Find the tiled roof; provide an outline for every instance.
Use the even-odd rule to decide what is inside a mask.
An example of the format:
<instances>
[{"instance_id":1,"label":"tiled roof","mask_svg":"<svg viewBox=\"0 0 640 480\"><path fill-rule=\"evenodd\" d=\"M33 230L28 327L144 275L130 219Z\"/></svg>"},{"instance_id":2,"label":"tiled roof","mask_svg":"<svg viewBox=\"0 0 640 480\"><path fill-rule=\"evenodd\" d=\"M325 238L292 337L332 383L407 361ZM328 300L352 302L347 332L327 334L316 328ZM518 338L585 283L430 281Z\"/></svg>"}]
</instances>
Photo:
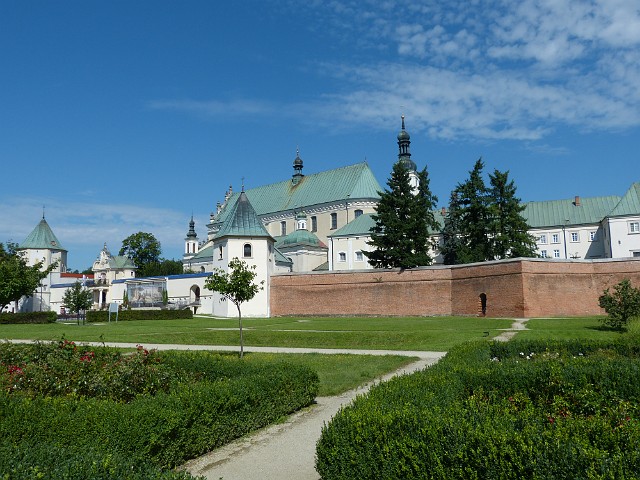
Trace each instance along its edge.
<instances>
[{"instance_id":1,"label":"tiled roof","mask_svg":"<svg viewBox=\"0 0 640 480\"><path fill-rule=\"evenodd\" d=\"M61 251L67 251L61 244L43 217L42 219L34 229L20 245L18 249L47 249Z\"/></svg>"},{"instance_id":2,"label":"tiled roof","mask_svg":"<svg viewBox=\"0 0 640 480\"><path fill-rule=\"evenodd\" d=\"M228 236L239 237L271 237L258 217L252 205L244 191L243 190L235 199L228 210L228 213L219 231L215 234L214 238L220 238Z\"/></svg>"},{"instance_id":3,"label":"tiled roof","mask_svg":"<svg viewBox=\"0 0 640 480\"><path fill-rule=\"evenodd\" d=\"M552 227L566 225L575 225L599 223L604 218L620 203L620 196L606 196L604 197L596 197L580 198L578 205L574 199L532 202L526 203L523 215L530 227L535 228Z\"/></svg>"},{"instance_id":4,"label":"tiled roof","mask_svg":"<svg viewBox=\"0 0 640 480\"><path fill-rule=\"evenodd\" d=\"M339 201L343 201L348 198L353 199L372 199L377 200L382 189L366 162L304 176L296 185L290 179L283 181L246 190L246 194L257 215L261 216L276 212L297 209ZM216 220L224 222L229 215L229 208L225 208ZM231 196L227 203L231 206L239 194L235 193Z\"/></svg>"},{"instance_id":5,"label":"tiled roof","mask_svg":"<svg viewBox=\"0 0 640 480\"><path fill-rule=\"evenodd\" d=\"M633 183L612 211L606 216L612 217L619 216L636 215L640 214L640 183Z\"/></svg>"}]
</instances>

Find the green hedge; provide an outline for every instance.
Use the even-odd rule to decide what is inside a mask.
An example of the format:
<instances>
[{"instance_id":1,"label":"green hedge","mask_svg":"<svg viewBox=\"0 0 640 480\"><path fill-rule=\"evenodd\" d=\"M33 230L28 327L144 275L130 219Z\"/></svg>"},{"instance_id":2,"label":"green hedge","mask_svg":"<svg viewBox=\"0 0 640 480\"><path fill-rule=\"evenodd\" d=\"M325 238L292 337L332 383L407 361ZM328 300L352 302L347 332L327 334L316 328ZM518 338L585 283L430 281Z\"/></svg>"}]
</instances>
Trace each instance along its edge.
<instances>
[{"instance_id":1,"label":"green hedge","mask_svg":"<svg viewBox=\"0 0 640 480\"><path fill-rule=\"evenodd\" d=\"M80 460L74 456L84 450L90 452L83 472L95 462L113 455L114 472L125 471L122 461L137 463L146 470L172 468L256 429L267 425L313 402L318 390L318 375L306 367L278 362L247 362L234 357L208 352L162 352L163 363L174 370L178 381L169 392L160 391L153 396L141 394L128 403L72 395L60 396L24 396L2 392L0 398L0 459L1 472L15 464L14 456L18 454L22 459L21 468L44 468L48 457L42 452L31 455L28 450L45 443L52 451L70 449L71 457L62 455L61 464L71 465ZM143 476L120 477L115 473L110 477L77 474L57 478L147 478Z\"/></svg>"},{"instance_id":2,"label":"green hedge","mask_svg":"<svg viewBox=\"0 0 640 480\"><path fill-rule=\"evenodd\" d=\"M188 319L193 319L193 312L189 309L184 309L182 310L121 310L118 314L118 321L143 320L165 320ZM86 311L86 320L89 322L107 322L109 319L109 312L105 310L106 311ZM115 313L111 313L111 320L115 322Z\"/></svg>"},{"instance_id":3,"label":"green hedge","mask_svg":"<svg viewBox=\"0 0 640 480\"><path fill-rule=\"evenodd\" d=\"M640 470L640 365L636 346L630 342L609 344L590 342L581 346L578 342L515 342L470 344L455 348L439 364L424 371L379 385L348 407L341 410L323 430L317 449L317 467L322 479L588 479L636 479Z\"/></svg>"},{"instance_id":4,"label":"green hedge","mask_svg":"<svg viewBox=\"0 0 640 480\"><path fill-rule=\"evenodd\" d=\"M45 312L38 312L16 313L4 313L0 314L0 324L34 324L55 323L58 315L54 312L49 311Z\"/></svg>"}]
</instances>

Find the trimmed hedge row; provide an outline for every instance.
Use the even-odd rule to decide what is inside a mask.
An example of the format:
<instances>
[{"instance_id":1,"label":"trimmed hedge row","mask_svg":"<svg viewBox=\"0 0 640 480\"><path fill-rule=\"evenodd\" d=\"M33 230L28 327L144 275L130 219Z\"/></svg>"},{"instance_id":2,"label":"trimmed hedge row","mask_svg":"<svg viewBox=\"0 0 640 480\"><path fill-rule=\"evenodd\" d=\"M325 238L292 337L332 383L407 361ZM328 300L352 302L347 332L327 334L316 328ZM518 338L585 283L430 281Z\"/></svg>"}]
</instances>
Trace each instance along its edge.
<instances>
[{"instance_id":1,"label":"trimmed hedge row","mask_svg":"<svg viewBox=\"0 0 640 480\"><path fill-rule=\"evenodd\" d=\"M637 345L627 342L605 344L593 342L580 346L579 342L515 342L470 344L455 348L439 364L424 371L381 384L338 413L324 429L318 443L316 467L322 479L555 479L637 479L640 469L640 364Z\"/></svg>"},{"instance_id":2,"label":"trimmed hedge row","mask_svg":"<svg viewBox=\"0 0 640 480\"><path fill-rule=\"evenodd\" d=\"M188 319L193 319L193 312L189 309L184 309L182 310L121 310L118 314L118 321L143 320L165 320ZM95 311L91 310L86 312L86 318L87 322L107 322L109 319L109 312L105 310L101 311ZM111 313L111 319L115 321L115 314Z\"/></svg>"},{"instance_id":3,"label":"trimmed hedge row","mask_svg":"<svg viewBox=\"0 0 640 480\"><path fill-rule=\"evenodd\" d=\"M174 370L181 381L168 392L158 392L155 396L141 395L128 403L69 395L60 397L28 397L2 392L0 396L0 471L11 471L16 463L16 445L20 452L20 468L45 469L50 457L39 451L31 455L28 451L44 443L55 452L70 449L70 457L63 456L60 461L64 466L80 462L79 452L89 451L83 471L92 468L93 462L108 459L114 472L125 471L128 464L140 464L141 471L172 468L222 445L251 431L277 421L281 417L312 403L318 391L318 375L306 367L278 362L244 362L238 358L207 352L162 352L163 362ZM142 473L125 477L115 474L105 477L70 474L56 478L156 478Z\"/></svg>"},{"instance_id":4,"label":"trimmed hedge row","mask_svg":"<svg viewBox=\"0 0 640 480\"><path fill-rule=\"evenodd\" d=\"M34 324L55 323L57 319L57 313L50 311L45 312L37 312L15 313L4 313L0 314L0 324Z\"/></svg>"}]
</instances>

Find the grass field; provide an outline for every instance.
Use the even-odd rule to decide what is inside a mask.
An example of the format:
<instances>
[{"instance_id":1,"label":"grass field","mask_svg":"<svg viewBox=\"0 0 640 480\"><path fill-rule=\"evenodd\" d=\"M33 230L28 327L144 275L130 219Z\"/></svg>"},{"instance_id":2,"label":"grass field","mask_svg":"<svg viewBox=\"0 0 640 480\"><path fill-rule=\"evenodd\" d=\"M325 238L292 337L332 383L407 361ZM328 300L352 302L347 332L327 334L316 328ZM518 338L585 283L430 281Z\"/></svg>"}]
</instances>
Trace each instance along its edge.
<instances>
[{"instance_id":1,"label":"grass field","mask_svg":"<svg viewBox=\"0 0 640 480\"><path fill-rule=\"evenodd\" d=\"M594 340L610 340L619 338L624 332L603 327L600 319L603 317L576 317L574 318L547 318L531 319L526 323L527 330L518 333L515 338L531 340L536 339L546 339L569 340L575 339Z\"/></svg>"},{"instance_id":2,"label":"grass field","mask_svg":"<svg viewBox=\"0 0 640 480\"><path fill-rule=\"evenodd\" d=\"M284 317L261 319L243 319L244 345L250 346L334 348L403 350L446 351L456 344L467 341L492 338L511 325L511 320L467 317L432 317L302 318ZM0 325L0 338L11 339L59 340L63 337L75 341L98 342L127 342L143 344L163 344L224 345L239 346L238 319L220 319L205 317L198 317L190 320L168 320L126 321L97 324L78 325L74 323L64 324L60 323L39 325Z\"/></svg>"}]
</instances>

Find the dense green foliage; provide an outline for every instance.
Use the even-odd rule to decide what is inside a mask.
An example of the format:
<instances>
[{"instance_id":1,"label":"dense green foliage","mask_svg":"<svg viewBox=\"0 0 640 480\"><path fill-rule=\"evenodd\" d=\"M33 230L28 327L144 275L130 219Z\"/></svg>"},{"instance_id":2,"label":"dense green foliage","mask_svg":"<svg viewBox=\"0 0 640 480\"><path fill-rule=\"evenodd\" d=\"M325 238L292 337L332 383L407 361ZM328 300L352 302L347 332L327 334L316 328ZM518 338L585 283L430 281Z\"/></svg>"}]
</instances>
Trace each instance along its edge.
<instances>
[{"instance_id":1,"label":"dense green foliage","mask_svg":"<svg viewBox=\"0 0 640 480\"><path fill-rule=\"evenodd\" d=\"M72 313L76 313L89 309L93 303L93 295L92 291L83 287L79 281L76 281L72 287L67 289L66 290L63 297L63 305Z\"/></svg>"},{"instance_id":2,"label":"dense green foliage","mask_svg":"<svg viewBox=\"0 0 640 480\"><path fill-rule=\"evenodd\" d=\"M14 313L11 314L5 313L0 314L0 324L36 324L55 323L57 316L56 312L49 311L47 312L36 312Z\"/></svg>"},{"instance_id":3,"label":"dense green foliage","mask_svg":"<svg viewBox=\"0 0 640 480\"><path fill-rule=\"evenodd\" d=\"M242 358L244 345L241 308L241 304L251 300L259 291L263 289L264 280L257 284L254 281L257 275L256 270L256 265L249 266L246 262L242 261L237 258L233 258L228 265L231 271L227 272L217 268L213 272L205 281L205 288L218 293L225 299L233 303L237 307L240 338L240 357Z\"/></svg>"},{"instance_id":4,"label":"dense green foliage","mask_svg":"<svg viewBox=\"0 0 640 480\"><path fill-rule=\"evenodd\" d=\"M4 472L18 464L25 471L44 468L54 460L45 451L50 450L61 466L82 463L81 451L87 451L86 463L79 467L81 472L97 468L102 476L74 476L57 478L128 478L117 475L132 463L141 471L171 468L255 429L269 424L290 413L311 403L317 393L318 378L316 373L304 367L283 362L243 362L236 358L207 352L179 352L151 353L141 348L130 357L119 355L109 362L108 356L116 354L110 349L83 350L65 341L56 344L29 346L1 345L2 374L16 384L29 368L28 363L49 362L62 365L66 359L69 385L53 390L47 387L50 382L42 375L29 382L44 386L40 394L32 389L3 389L0 395L0 469ZM111 379L124 391L133 383L140 386L137 392L112 399L112 395L79 389L81 377L90 384L97 377ZM64 377L53 375L58 385L66 382ZM96 460L112 464L92 465ZM154 478L134 475L129 478ZM104 469L116 472L109 476Z\"/></svg>"},{"instance_id":5,"label":"dense green foliage","mask_svg":"<svg viewBox=\"0 0 640 480\"><path fill-rule=\"evenodd\" d=\"M604 324L613 328L621 329L633 318L640 317L640 289L633 287L629 279L625 279L613 287L613 293L607 288L599 298L599 303L600 307L604 308L608 316L602 320Z\"/></svg>"},{"instance_id":6,"label":"dense green foliage","mask_svg":"<svg viewBox=\"0 0 640 480\"><path fill-rule=\"evenodd\" d=\"M122 241L122 246L119 252L119 256L128 256L133 262L137 268L137 276L142 277L146 276L146 269L148 265L160 263L161 247L160 243L153 234L145 232L138 232L129 236Z\"/></svg>"},{"instance_id":7,"label":"dense green foliage","mask_svg":"<svg viewBox=\"0 0 640 480\"><path fill-rule=\"evenodd\" d=\"M418 173L419 183L418 191L414 192L410 184L409 172L403 162L399 161L394 164L391 176L387 182L389 188L380 193L380 199L376 207L376 213L371 216L376 223L371 230L371 239L367 244L375 249L366 253L369 261L375 268L412 268L418 266L430 265L432 261L430 250L432 246L430 234L439 230L433 211L436 205L437 199L430 191L428 174L426 168Z\"/></svg>"},{"instance_id":8,"label":"dense green foliage","mask_svg":"<svg viewBox=\"0 0 640 480\"><path fill-rule=\"evenodd\" d=\"M55 262L43 270L43 261L38 262L31 266L28 265L24 254L18 250L18 245L10 242L5 245L0 242L0 310L10 303L19 301L23 296L32 296L41 282L46 276L58 266Z\"/></svg>"},{"instance_id":9,"label":"dense green foliage","mask_svg":"<svg viewBox=\"0 0 640 480\"><path fill-rule=\"evenodd\" d=\"M161 310L121 310L118 314L118 321L153 320L174 320L189 319L193 318L193 313L190 309L176 310L163 309ZM86 317L88 322L105 322L109 320L109 312L105 310L103 311L95 311L91 310L86 312ZM115 321L115 313L111 313L111 320Z\"/></svg>"},{"instance_id":10,"label":"dense green foliage","mask_svg":"<svg viewBox=\"0 0 640 480\"><path fill-rule=\"evenodd\" d=\"M640 385L640 346L636 340L610 343L598 342L539 342L475 343L457 347L435 366L422 372L383 383L339 412L323 430L317 449L317 468L323 479L509 479L633 479L640 470Z\"/></svg>"},{"instance_id":11,"label":"dense green foliage","mask_svg":"<svg viewBox=\"0 0 640 480\"><path fill-rule=\"evenodd\" d=\"M469 178L462 183L458 184L451 194L449 209L445 221L441 249L445 264L463 264L497 259L536 256L535 238L528 233L529 228L522 215L524 207L516 196L516 188L514 182L508 178L508 172L495 171L489 175L490 187L486 186L482 176L484 164L480 158L469 173Z\"/></svg>"}]
</instances>

